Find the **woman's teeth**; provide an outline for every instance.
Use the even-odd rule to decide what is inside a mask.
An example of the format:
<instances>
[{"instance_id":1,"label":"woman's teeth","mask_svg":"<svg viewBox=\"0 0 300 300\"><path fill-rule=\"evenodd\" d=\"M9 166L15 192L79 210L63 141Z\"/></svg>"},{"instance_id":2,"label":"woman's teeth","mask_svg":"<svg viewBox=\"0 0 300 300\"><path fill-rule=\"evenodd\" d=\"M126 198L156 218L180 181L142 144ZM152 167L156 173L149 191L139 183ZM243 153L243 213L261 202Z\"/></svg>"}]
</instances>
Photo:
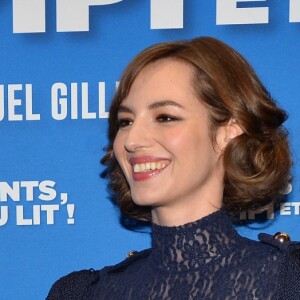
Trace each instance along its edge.
<instances>
[{"instance_id":1,"label":"woman's teeth","mask_svg":"<svg viewBox=\"0 0 300 300\"><path fill-rule=\"evenodd\" d=\"M165 167L166 165L165 163L161 162L149 162L147 163L135 164L133 167L134 172L137 173L146 172L152 170L159 170Z\"/></svg>"}]
</instances>

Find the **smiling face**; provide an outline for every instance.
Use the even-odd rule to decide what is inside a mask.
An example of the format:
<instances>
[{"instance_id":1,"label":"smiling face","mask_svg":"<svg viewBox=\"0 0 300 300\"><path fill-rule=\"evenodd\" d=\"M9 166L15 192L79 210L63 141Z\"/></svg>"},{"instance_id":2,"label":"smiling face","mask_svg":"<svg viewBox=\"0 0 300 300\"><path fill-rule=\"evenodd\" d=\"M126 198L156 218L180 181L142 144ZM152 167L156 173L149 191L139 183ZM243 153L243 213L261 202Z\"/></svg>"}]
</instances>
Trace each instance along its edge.
<instances>
[{"instance_id":1,"label":"smiling face","mask_svg":"<svg viewBox=\"0 0 300 300\"><path fill-rule=\"evenodd\" d=\"M225 138L223 130L217 130L216 137L217 145L213 146L209 127L209 111L196 96L192 87L193 71L192 67L185 63L169 59L164 59L151 64L144 68L134 81L129 93L120 105L118 115L119 129L114 142L113 148L115 156L129 184L132 198L137 205L146 205L152 207L152 218L154 223L166 225L178 225L195 220L220 208L222 200L223 186L223 170L220 158L221 149L218 140L222 144Z\"/></svg>"}]
</instances>

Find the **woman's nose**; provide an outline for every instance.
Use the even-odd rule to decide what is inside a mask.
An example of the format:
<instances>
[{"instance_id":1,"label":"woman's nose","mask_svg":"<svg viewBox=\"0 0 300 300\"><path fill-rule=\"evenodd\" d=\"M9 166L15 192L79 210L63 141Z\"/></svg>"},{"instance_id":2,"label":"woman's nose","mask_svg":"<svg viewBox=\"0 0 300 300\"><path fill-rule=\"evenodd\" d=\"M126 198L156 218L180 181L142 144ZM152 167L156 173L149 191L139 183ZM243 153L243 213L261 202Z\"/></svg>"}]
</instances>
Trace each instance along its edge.
<instances>
[{"instance_id":1,"label":"woman's nose","mask_svg":"<svg viewBox=\"0 0 300 300\"><path fill-rule=\"evenodd\" d=\"M143 124L136 122L129 126L127 135L125 139L125 149L129 152L133 152L138 150L141 149L149 147L151 144L151 138L149 128Z\"/></svg>"}]
</instances>

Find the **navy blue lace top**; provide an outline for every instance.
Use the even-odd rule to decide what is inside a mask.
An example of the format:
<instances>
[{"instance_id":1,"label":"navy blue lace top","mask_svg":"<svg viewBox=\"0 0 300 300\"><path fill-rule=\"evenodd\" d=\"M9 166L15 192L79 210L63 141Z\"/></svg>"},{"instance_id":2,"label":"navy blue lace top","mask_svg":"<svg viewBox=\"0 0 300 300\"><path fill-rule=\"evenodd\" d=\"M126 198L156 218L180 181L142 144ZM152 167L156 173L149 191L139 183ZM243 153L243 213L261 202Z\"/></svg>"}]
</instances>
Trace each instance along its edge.
<instances>
[{"instance_id":1,"label":"navy blue lace top","mask_svg":"<svg viewBox=\"0 0 300 300\"><path fill-rule=\"evenodd\" d=\"M265 234L260 235L260 242L250 240L242 237L237 233L225 212L218 211L195 222L176 227L165 227L152 224L153 248L145 250L114 266L106 267L100 271L86 270L72 273L55 282L46 300L69 299L106 299L119 300L130 299L134 300L151 299L183 299L221 299L273 299L300 300L300 243L276 241L272 236Z\"/></svg>"}]
</instances>

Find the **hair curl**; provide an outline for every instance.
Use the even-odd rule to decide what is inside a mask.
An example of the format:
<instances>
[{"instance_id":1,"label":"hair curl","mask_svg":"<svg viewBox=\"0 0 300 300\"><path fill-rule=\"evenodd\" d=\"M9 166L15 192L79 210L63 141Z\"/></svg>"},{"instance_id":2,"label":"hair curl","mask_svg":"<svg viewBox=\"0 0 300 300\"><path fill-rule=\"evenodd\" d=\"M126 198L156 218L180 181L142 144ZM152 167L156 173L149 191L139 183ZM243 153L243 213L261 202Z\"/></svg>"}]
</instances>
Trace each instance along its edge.
<instances>
[{"instance_id":1,"label":"hair curl","mask_svg":"<svg viewBox=\"0 0 300 300\"><path fill-rule=\"evenodd\" d=\"M194 73L192 85L198 98L209 107L211 126L211 136L214 143L216 128L227 123L233 117L242 129L243 133L229 142L223 154L223 160L225 172L224 179L223 207L231 213L252 209L258 209L280 199L280 195L288 183L291 164L291 159L286 130L282 125L287 118L286 113L278 107L250 65L238 52L219 40L209 37L201 37L190 40L156 44L144 50L133 59L124 72L110 108L108 137L110 142L106 150L106 154L100 162L107 167L105 173L114 198L124 214L131 218L142 220L151 220L151 207L139 206L132 201L129 187L124 175L113 153L113 145L118 129L118 109L122 101L126 98L135 79L146 66L161 59L175 59L189 64L193 69Z\"/></svg>"}]
</instances>

